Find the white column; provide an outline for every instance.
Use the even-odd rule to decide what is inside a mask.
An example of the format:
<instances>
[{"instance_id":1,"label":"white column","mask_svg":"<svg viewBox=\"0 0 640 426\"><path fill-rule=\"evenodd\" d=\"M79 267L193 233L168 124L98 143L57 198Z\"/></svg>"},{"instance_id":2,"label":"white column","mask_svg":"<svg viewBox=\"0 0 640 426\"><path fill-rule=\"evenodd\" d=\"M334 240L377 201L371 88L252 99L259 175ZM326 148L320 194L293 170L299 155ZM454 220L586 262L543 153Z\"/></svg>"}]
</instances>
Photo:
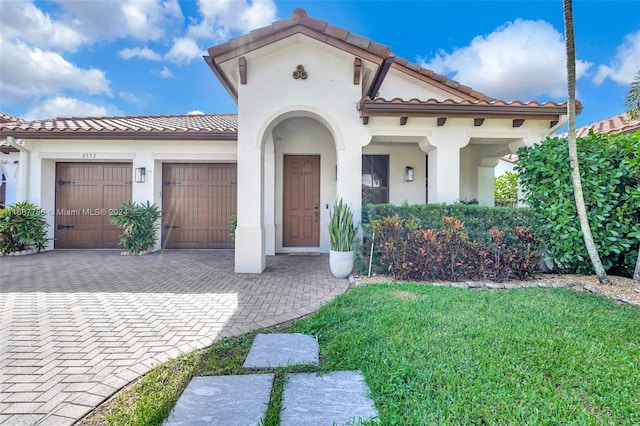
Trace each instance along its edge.
<instances>
[{"instance_id":1,"label":"white column","mask_svg":"<svg viewBox=\"0 0 640 426\"><path fill-rule=\"evenodd\" d=\"M499 158L486 157L482 159L478 168L477 189L479 205L486 206L495 206L495 196L494 192L495 182L495 166L499 163Z\"/></svg>"},{"instance_id":2,"label":"white column","mask_svg":"<svg viewBox=\"0 0 640 426\"><path fill-rule=\"evenodd\" d=\"M238 139L237 200L237 213L238 223L235 240L235 273L262 273L266 265L265 236L263 221L263 199L264 195L263 174L263 161L262 148L256 148L255 135L243 133L239 125Z\"/></svg>"},{"instance_id":3,"label":"white column","mask_svg":"<svg viewBox=\"0 0 640 426\"><path fill-rule=\"evenodd\" d=\"M441 203L450 204L455 202L460 199L460 150L468 144L469 139L466 135L456 134L451 135L436 135L428 137L428 146L432 148L428 153L429 168L428 185L429 203ZM424 144L420 146L425 150Z\"/></svg>"},{"instance_id":4,"label":"white column","mask_svg":"<svg viewBox=\"0 0 640 426\"><path fill-rule=\"evenodd\" d=\"M264 218L265 240L266 255L269 256L275 255L276 247L275 205L275 157L274 142L271 133L267 138L264 148Z\"/></svg>"},{"instance_id":5,"label":"white column","mask_svg":"<svg viewBox=\"0 0 640 426\"><path fill-rule=\"evenodd\" d=\"M494 197L494 183L495 179L494 174L494 167L478 167L478 199L479 205L484 206L494 206L495 202Z\"/></svg>"},{"instance_id":6,"label":"white column","mask_svg":"<svg viewBox=\"0 0 640 426\"><path fill-rule=\"evenodd\" d=\"M343 149L337 149L337 171L336 194L336 200L342 198L350 207L353 213L354 219L354 224L357 225L361 223L362 213L362 189L361 185L362 177L362 148L361 144L353 143L348 145Z\"/></svg>"}]
</instances>

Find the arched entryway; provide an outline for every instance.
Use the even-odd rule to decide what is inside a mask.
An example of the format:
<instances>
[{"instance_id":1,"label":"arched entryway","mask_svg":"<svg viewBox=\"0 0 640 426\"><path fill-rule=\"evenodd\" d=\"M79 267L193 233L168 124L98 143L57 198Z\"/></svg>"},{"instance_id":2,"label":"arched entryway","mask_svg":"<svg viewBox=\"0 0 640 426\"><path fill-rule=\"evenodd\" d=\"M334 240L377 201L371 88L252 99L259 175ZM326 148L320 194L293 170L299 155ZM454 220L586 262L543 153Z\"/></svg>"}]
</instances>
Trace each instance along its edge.
<instances>
[{"instance_id":1,"label":"arched entryway","mask_svg":"<svg viewBox=\"0 0 640 426\"><path fill-rule=\"evenodd\" d=\"M337 154L335 139L328 127L313 114L304 111L299 111L280 116L272 128L263 146L265 155L264 202L265 206L264 221L266 240L266 254L308 251L317 252L329 252L329 241L327 226L329 215L329 208L336 197L336 174Z\"/></svg>"}]
</instances>

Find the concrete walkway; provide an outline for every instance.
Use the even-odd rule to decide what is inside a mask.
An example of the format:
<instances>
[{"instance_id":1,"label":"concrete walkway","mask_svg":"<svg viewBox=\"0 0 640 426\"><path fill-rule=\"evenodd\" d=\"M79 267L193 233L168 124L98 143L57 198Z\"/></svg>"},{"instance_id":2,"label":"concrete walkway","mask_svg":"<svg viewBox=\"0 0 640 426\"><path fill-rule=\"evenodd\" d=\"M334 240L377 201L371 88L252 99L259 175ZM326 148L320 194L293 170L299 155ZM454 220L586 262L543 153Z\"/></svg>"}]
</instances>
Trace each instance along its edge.
<instances>
[{"instance_id":1,"label":"concrete walkway","mask_svg":"<svg viewBox=\"0 0 640 426\"><path fill-rule=\"evenodd\" d=\"M69 425L85 415L126 384L171 357L207 346L220 337L243 334L253 329L274 325L312 312L348 288L348 280L337 280L330 275L327 256L277 256L268 258L266 271L261 275L233 274L233 252L229 250L203 251L167 251L139 257L120 256L118 251L56 251L21 257L0 257L0 425Z\"/></svg>"}]
</instances>

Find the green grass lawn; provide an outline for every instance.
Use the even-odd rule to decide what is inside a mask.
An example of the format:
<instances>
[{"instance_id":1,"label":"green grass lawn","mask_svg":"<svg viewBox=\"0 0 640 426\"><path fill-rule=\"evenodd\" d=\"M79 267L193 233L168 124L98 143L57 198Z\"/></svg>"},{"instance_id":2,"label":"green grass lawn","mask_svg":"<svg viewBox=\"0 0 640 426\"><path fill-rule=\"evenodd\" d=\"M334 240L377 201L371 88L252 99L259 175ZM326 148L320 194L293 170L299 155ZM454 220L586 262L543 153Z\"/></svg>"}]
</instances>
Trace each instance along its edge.
<instances>
[{"instance_id":1,"label":"green grass lawn","mask_svg":"<svg viewBox=\"0 0 640 426\"><path fill-rule=\"evenodd\" d=\"M309 333L319 337L322 371L358 369L364 373L383 425L471 424L640 424L640 308L616 305L601 297L568 290L533 289L525 290L477 291L409 284L363 286L351 290L325 306L315 315L289 324L281 331ZM254 335L223 339L208 349L184 356L160 367L143 378L134 389L122 395L107 417L110 424L158 424L165 417L192 374L242 374L241 367ZM278 424L279 394L276 388L265 425ZM286 372L278 372L281 381Z\"/></svg>"}]
</instances>

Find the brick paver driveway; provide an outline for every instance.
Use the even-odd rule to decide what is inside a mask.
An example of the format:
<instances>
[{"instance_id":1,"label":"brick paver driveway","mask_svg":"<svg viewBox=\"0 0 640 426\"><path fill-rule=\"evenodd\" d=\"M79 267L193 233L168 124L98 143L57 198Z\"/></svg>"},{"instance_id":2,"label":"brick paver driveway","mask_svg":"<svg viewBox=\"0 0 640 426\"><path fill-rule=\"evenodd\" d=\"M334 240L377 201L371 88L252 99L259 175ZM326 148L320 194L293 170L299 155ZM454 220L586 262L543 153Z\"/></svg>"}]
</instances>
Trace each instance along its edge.
<instances>
[{"instance_id":1,"label":"brick paver driveway","mask_svg":"<svg viewBox=\"0 0 640 426\"><path fill-rule=\"evenodd\" d=\"M258 328L272 325L315 311L322 303L347 290L348 280L336 280L330 275L327 256L277 256L268 258L267 268L262 275L233 274L233 252L229 250L167 251L139 257L119 256L119 251L54 251L30 256L0 257L0 424L70 424L82 417L127 383L169 358L208 345L221 336L236 335Z\"/></svg>"}]
</instances>

